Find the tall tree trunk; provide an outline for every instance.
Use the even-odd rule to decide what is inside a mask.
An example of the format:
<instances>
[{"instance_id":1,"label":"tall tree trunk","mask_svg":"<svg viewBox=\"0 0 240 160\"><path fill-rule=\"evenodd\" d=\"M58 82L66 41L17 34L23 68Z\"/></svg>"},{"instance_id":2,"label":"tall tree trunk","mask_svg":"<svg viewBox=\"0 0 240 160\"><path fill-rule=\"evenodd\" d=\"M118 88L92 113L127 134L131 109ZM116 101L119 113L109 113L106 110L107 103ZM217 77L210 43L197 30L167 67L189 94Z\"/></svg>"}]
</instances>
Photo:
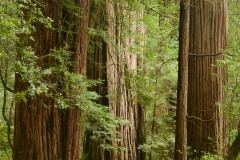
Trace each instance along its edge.
<instances>
[{"instance_id":1,"label":"tall tree trunk","mask_svg":"<svg viewBox=\"0 0 240 160\"><path fill-rule=\"evenodd\" d=\"M178 83L177 104L177 113L176 128L176 132L175 137L176 135L175 154L175 159L178 160L186 160L187 158L187 118L186 120L187 114L187 101L188 93L187 95L188 89L188 67L189 35L189 19L190 7L189 0L181 0L180 5L180 18L179 39L179 64L178 79Z\"/></svg>"},{"instance_id":2,"label":"tall tree trunk","mask_svg":"<svg viewBox=\"0 0 240 160\"><path fill-rule=\"evenodd\" d=\"M92 90L96 91L98 94L102 96L102 97L98 99L97 103L106 106L108 106L107 92L107 86L106 65L106 42L104 42L102 38L97 36L93 38L93 43L95 49L94 54L89 57L88 62L88 70L87 75L88 73L88 79L101 80L103 80L102 84L94 87L93 86ZM92 132L87 130L86 132L84 146L84 152L86 159L91 160L97 160L95 159L102 160L108 160L109 158L109 152L105 150L104 149L101 145L103 143L107 143L109 142L105 142L104 137L103 137L96 141L97 140L92 140L91 137L93 135ZM101 45L101 46L98 45L102 44Z\"/></svg>"},{"instance_id":3,"label":"tall tree trunk","mask_svg":"<svg viewBox=\"0 0 240 160\"><path fill-rule=\"evenodd\" d=\"M226 71L224 68L215 66L218 60L222 60L223 56L222 54L227 47L227 5L225 0L214 1L202 0L191 0L190 11L190 24L189 55L189 69L188 76L189 80L188 91L188 98L187 137L188 145L190 148L190 158L200 158L205 153L220 153L220 155L224 155L226 151L227 137L226 122L221 107L219 107L217 103L224 103L226 98L224 87L226 79Z\"/></svg>"},{"instance_id":4,"label":"tall tree trunk","mask_svg":"<svg viewBox=\"0 0 240 160\"><path fill-rule=\"evenodd\" d=\"M88 79L101 80L103 80L102 84L94 87L90 89L96 91L102 97L97 100L97 104L101 104L108 107L107 91L106 58L106 43L104 40L104 36L103 38L101 34L97 35L94 34L90 36L90 47L93 49L89 52L88 56L87 71L87 75ZM105 144L104 139L94 140L92 140L91 137L93 134L91 131L87 130L85 135L84 150L84 156L88 160L105 160L109 159L108 153L101 145L102 141ZM98 3L94 2L96 1L92 1L90 10L92 13L90 19L90 28L98 30L101 30L102 32L106 30L105 17L105 11L102 5L106 5L102 2Z\"/></svg>"},{"instance_id":5,"label":"tall tree trunk","mask_svg":"<svg viewBox=\"0 0 240 160\"><path fill-rule=\"evenodd\" d=\"M115 116L120 117L124 119L129 121L129 125L125 126L121 125L117 129L121 136L116 135L112 135L112 145L122 148L122 149L110 152L110 158L113 160L134 160L138 159L140 160L145 158L144 154L137 150L139 143L144 141L144 130L140 127L144 127L144 112L143 108L138 106L137 102L137 98L131 90L134 86L131 78L135 76L137 67L137 56L131 52L132 47L136 44L134 36L129 34L136 30L136 23L133 18L137 18L137 14L126 9L128 4L122 1L121 2L112 2L107 0L106 4L108 20L108 27L107 29L110 41L107 46L107 79L108 83L109 105L110 110Z\"/></svg>"},{"instance_id":6,"label":"tall tree trunk","mask_svg":"<svg viewBox=\"0 0 240 160\"><path fill-rule=\"evenodd\" d=\"M97 36L93 38L91 40L93 44L89 44L92 46L90 47L94 47L94 53L88 57L88 72L87 70L88 79L101 80L103 80L102 84L94 87L90 89L96 91L98 94L102 96L102 97L97 100L97 103L108 107L107 91L106 62L106 44L102 39L101 37ZM84 156L85 156L87 160L105 160L109 159L107 155L107 153L101 145L102 141L104 141L104 140L100 138L99 140L92 140L91 137L93 135L91 131L87 130L85 135L84 150ZM98 45L102 44L101 45L101 46Z\"/></svg>"},{"instance_id":7,"label":"tall tree trunk","mask_svg":"<svg viewBox=\"0 0 240 160\"><path fill-rule=\"evenodd\" d=\"M145 144L146 142L146 129L145 125L146 119L145 110L145 106L144 106L139 103L138 104L137 109L137 113L135 117L135 125L137 137L136 140L137 158L137 160L145 160L146 158L146 153L142 150L137 148L141 145ZM132 30L136 32L137 35L134 35L140 39L138 41L136 37L134 41L134 42L139 48L140 49L135 52L138 52L137 61L137 66L140 70L141 68L141 74L143 74L143 67L144 67L141 61L145 53L146 42L145 38L146 34L146 29L143 24L141 26L141 20L144 16L144 10L145 9L141 8L140 9L136 11L136 18L133 18L133 21L136 21L136 19L140 19L140 21L139 23L135 22L136 24L132 26Z\"/></svg>"},{"instance_id":8,"label":"tall tree trunk","mask_svg":"<svg viewBox=\"0 0 240 160\"><path fill-rule=\"evenodd\" d=\"M73 106L71 108L61 109L57 106L55 99L47 97L43 95L39 95L32 100L29 96L27 102L22 101L16 104L14 134L13 159L17 160L79 160L81 131L80 124L81 112L77 107ZM64 7L60 1L52 1L44 0L44 7L42 10L43 14L53 19L53 26L56 30L45 28L44 25L38 23L35 25L36 31L34 34L35 41L32 46L39 58L45 55L50 54L52 49L59 49L67 44L69 48L74 54L72 61L76 64L69 69L76 73L85 74L86 70L86 60L88 40L88 36L85 30L88 28L89 0L77 0L73 2L81 11L81 18L74 17L74 13L70 13L67 8ZM26 90L28 86L26 82L24 82L19 74L16 74L15 91L17 93ZM44 67L52 66L55 62L52 58L47 58L38 63L39 66ZM54 76L48 80L52 83L60 84ZM60 30L63 25L66 30L73 33L69 36L66 32ZM68 26L68 24L72 23L75 25ZM54 94L57 94L53 91L50 91ZM61 87L59 84L60 89L61 91ZM65 22L70 22L66 24Z\"/></svg>"},{"instance_id":9,"label":"tall tree trunk","mask_svg":"<svg viewBox=\"0 0 240 160\"><path fill-rule=\"evenodd\" d=\"M136 126L137 137L136 142L137 156L137 160L145 160L146 158L146 153L143 151L137 148L141 145L145 144L146 142L146 132L145 123L146 119L144 106L143 106L139 104L138 105L138 117L135 118L138 118L136 122L137 123Z\"/></svg>"}]
</instances>

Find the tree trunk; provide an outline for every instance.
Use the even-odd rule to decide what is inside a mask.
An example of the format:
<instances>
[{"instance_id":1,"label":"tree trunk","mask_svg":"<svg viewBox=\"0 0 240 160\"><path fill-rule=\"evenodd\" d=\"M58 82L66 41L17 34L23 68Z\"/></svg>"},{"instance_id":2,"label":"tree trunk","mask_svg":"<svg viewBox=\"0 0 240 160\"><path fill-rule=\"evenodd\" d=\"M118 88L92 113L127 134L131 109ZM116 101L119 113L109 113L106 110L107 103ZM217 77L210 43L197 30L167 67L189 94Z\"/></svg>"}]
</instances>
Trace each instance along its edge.
<instances>
[{"instance_id":1,"label":"tree trunk","mask_svg":"<svg viewBox=\"0 0 240 160\"><path fill-rule=\"evenodd\" d=\"M120 117L124 119L129 121L129 125L127 126L122 125L117 128L117 130L121 135L112 135L112 145L117 147L119 149L110 153L110 159L115 160L134 160L138 159L140 160L145 159L145 154L137 150L139 143L144 142L145 140L144 129L141 127L144 127L144 112L143 108L138 106L137 102L137 98L132 89L133 89L134 85L132 81L136 73L137 65L137 55L132 53L131 50L136 41L134 36L130 34L137 30L136 22L133 19L138 17L137 13L131 12L126 9L128 4L125 2L116 2L106 1L107 14L108 18L108 26L107 30L110 40L107 45L107 80L108 84L109 106L110 110L115 116Z\"/></svg>"},{"instance_id":2,"label":"tree trunk","mask_svg":"<svg viewBox=\"0 0 240 160\"><path fill-rule=\"evenodd\" d=\"M99 80L103 80L102 84L91 88L91 90L96 91L99 95L103 96L97 100L97 103L106 106L108 106L107 92L107 86L106 65L106 44L102 39L101 37L97 36L94 37L92 37L90 41L92 42L91 47L95 48L94 49L94 53L90 54L88 57L88 69L87 73L88 79ZM107 160L109 156L107 155L107 151L105 151L103 147L100 146L103 139L96 140L92 140L91 137L93 135L91 131L87 130L85 136L84 149L84 153L87 160Z\"/></svg>"},{"instance_id":3,"label":"tree trunk","mask_svg":"<svg viewBox=\"0 0 240 160\"><path fill-rule=\"evenodd\" d=\"M175 155L175 159L178 160L186 160L187 158L187 123L186 116L187 118L187 113L188 83L188 67L189 35L189 19L190 7L189 0L181 0L180 5L180 18L179 39L179 63L178 80L178 84L177 103L176 134Z\"/></svg>"},{"instance_id":4,"label":"tree trunk","mask_svg":"<svg viewBox=\"0 0 240 160\"><path fill-rule=\"evenodd\" d=\"M144 107L142 105L138 104L138 117L135 118L138 118L136 122L137 123L136 126L137 137L136 142L137 156L137 160L145 160L146 158L146 153L143 151L137 148L141 145L145 144L146 142L146 132L145 123L146 119Z\"/></svg>"},{"instance_id":5,"label":"tree trunk","mask_svg":"<svg viewBox=\"0 0 240 160\"><path fill-rule=\"evenodd\" d=\"M190 11L190 29L189 33L190 37L189 42L189 67L188 78L189 82L188 89L188 100L187 135L188 146L190 147L190 153L189 158L200 158L204 153L208 153L224 155L226 153L227 137L226 121L223 115L222 109L218 105L218 103L224 103L226 98L225 90L224 89L226 81L226 70L222 67L215 66L218 60L222 60L223 56L222 54L227 47L227 3L223 0L218 1L196 0L191 0Z\"/></svg>"},{"instance_id":6,"label":"tree trunk","mask_svg":"<svg viewBox=\"0 0 240 160\"><path fill-rule=\"evenodd\" d=\"M90 38L90 44L89 46L93 49L89 52L88 56L87 71L87 75L88 79L99 80L103 80L102 84L91 88L91 90L96 91L102 97L97 100L97 104L101 104L108 107L107 91L106 58L106 43L103 38L102 35L96 35L91 35ZM84 151L84 156L88 160L105 160L109 159L108 153L102 146L101 148L101 143L105 140L100 138L99 140L92 140L91 137L93 134L91 131L87 130L85 134ZM101 6L106 4L102 3L99 3L99 4L92 1L90 11L92 11L92 14L90 18L90 28L103 31L106 29L105 18L105 9Z\"/></svg>"},{"instance_id":7,"label":"tree trunk","mask_svg":"<svg viewBox=\"0 0 240 160\"><path fill-rule=\"evenodd\" d=\"M81 112L77 107L72 106L71 108L63 109L59 108L55 99L47 97L43 95L39 95L32 100L29 96L27 102L22 101L16 104L14 134L13 159L16 160L79 160L81 132L80 124ZM41 57L45 55L50 54L52 49L59 49L67 44L68 44L69 48L74 54L72 61L76 65L70 66L70 70L76 73L85 74L86 70L86 60L88 40L88 36L85 30L88 28L89 0L80 1L80 0L74 2L76 6L83 10L81 13L81 18L79 19L58 1L52 1L44 0L44 7L42 10L43 14L53 19L53 26L56 30L49 29L38 23L35 24L36 30L34 34L35 41L32 46L35 51L37 56ZM19 74L16 74L15 93L26 91L28 86L26 82L24 82ZM47 58L38 63L42 68L51 66L56 62L51 58ZM49 82L59 84L58 80L53 75L49 81ZM66 32L61 30L62 25L68 31L73 32L70 37ZM74 25L69 26L64 22L74 23ZM56 93L55 91L51 91L54 97ZM61 90L61 86L60 84L58 89Z\"/></svg>"}]
</instances>

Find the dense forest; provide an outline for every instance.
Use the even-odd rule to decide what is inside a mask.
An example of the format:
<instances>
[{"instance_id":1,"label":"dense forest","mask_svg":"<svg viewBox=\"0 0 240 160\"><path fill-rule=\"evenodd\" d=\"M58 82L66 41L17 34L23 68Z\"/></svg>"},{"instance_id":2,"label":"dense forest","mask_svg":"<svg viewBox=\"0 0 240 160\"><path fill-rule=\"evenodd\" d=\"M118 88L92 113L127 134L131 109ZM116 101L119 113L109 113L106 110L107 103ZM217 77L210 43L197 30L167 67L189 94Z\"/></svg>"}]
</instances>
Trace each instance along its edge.
<instances>
[{"instance_id":1,"label":"dense forest","mask_svg":"<svg viewBox=\"0 0 240 160\"><path fill-rule=\"evenodd\" d=\"M240 160L240 154L240 55L240 2L235 0L106 0L0 0L0 160L162 160Z\"/></svg>"}]
</instances>

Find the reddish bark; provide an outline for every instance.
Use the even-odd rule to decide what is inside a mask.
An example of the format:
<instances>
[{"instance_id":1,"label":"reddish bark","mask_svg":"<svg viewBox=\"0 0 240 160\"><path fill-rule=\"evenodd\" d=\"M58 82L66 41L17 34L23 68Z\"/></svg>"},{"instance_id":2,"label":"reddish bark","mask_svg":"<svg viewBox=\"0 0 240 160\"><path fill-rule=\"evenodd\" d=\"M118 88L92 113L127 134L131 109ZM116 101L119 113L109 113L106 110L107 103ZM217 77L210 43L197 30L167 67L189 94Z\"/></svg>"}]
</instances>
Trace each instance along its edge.
<instances>
[{"instance_id":1,"label":"reddish bark","mask_svg":"<svg viewBox=\"0 0 240 160\"><path fill-rule=\"evenodd\" d=\"M178 83L177 104L177 110L176 131L175 158L177 160L186 160L187 158L187 118L186 120L187 114L187 109L188 87L188 67L189 35L189 18L190 8L189 0L181 0L180 5L180 18L179 39L179 64L178 79Z\"/></svg>"},{"instance_id":2,"label":"reddish bark","mask_svg":"<svg viewBox=\"0 0 240 160\"><path fill-rule=\"evenodd\" d=\"M217 105L217 103L224 103L226 99L225 89L226 77L226 70L222 67L216 67L216 62L223 59L222 53L227 47L227 3L223 0L218 1L198 0L192 0L190 6L190 12L189 51L188 94L188 110L187 125L188 145L190 148L190 153L189 158L200 158L204 153L208 153L224 155L226 153L227 137L226 121L223 115L222 108Z\"/></svg>"},{"instance_id":3,"label":"reddish bark","mask_svg":"<svg viewBox=\"0 0 240 160\"><path fill-rule=\"evenodd\" d=\"M71 108L63 109L56 107L57 104L55 99L47 97L43 95L39 95L32 100L29 96L27 102L22 101L16 104L14 134L13 159L18 160L79 160L81 131L80 125L81 113L77 107L72 106ZM70 47L69 50L73 52L75 56L72 60L76 65L71 67L73 72L82 74L86 74L86 60L88 40L88 36L86 30L88 28L89 4L89 0L77 0L73 3L83 11L81 13L83 18L79 19L69 12L63 12L68 9L63 7L60 1L53 1L45 0L44 3L43 14L53 19L53 26L56 30L49 29L38 23L35 24L36 30L34 34L35 41L32 46L36 53L39 57L50 54L52 49L58 49L67 43ZM64 21L72 22L73 20L77 21L76 25L72 28L68 27L69 31L74 31L73 36L69 38L67 38L65 33L59 29L64 25ZM27 90L28 84L22 80L20 75L16 74L15 91L16 93ZM45 58L41 62L37 62L39 66L44 67L52 66L55 62L52 58ZM59 84L58 80L54 76L48 79L49 82ZM61 85L58 85L58 90L61 90ZM50 91L55 95L56 91Z\"/></svg>"}]
</instances>

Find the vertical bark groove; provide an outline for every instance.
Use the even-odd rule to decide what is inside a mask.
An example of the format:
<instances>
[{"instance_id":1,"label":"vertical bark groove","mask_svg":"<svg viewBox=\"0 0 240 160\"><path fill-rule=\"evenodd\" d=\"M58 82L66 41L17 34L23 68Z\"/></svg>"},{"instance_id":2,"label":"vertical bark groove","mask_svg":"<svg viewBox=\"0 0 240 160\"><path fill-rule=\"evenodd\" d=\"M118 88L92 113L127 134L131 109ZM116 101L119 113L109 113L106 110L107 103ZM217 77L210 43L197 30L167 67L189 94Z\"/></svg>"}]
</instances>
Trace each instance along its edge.
<instances>
[{"instance_id":1,"label":"vertical bark groove","mask_svg":"<svg viewBox=\"0 0 240 160\"><path fill-rule=\"evenodd\" d=\"M79 109L74 107L67 109L61 109L56 107L57 103L54 99L39 94L36 98L32 99L29 96L27 102L16 103L15 118L14 142L13 157L14 160L75 160L79 159L80 149L80 140L81 134L80 123L81 113ZM69 9L63 7L60 1L52 1L44 0L45 7L42 11L44 15L53 19L53 26L56 30L46 28L41 24L35 24L36 32L34 33L35 41L32 46L36 53L39 57L50 54L52 49L60 49L66 43L70 44L70 49L75 55L73 59L74 65L70 70L75 73L86 74L86 59L88 40L88 36L85 30L88 28L89 0L80 1L80 0L73 2L82 10L82 17L75 26L77 29L64 26L70 30L68 31L77 31L77 33L73 33L72 37L68 38L64 32L59 29L64 25L64 21L73 22L75 18L72 13L65 11ZM20 75L16 74L15 93L25 91L28 86L21 78ZM54 60L50 58L47 58L37 64L42 67L50 66L54 64ZM54 76L49 80L52 83L59 83ZM52 91L54 95L56 93Z\"/></svg>"},{"instance_id":2,"label":"vertical bark groove","mask_svg":"<svg viewBox=\"0 0 240 160\"><path fill-rule=\"evenodd\" d=\"M112 145L122 148L116 151L112 151L110 154L110 158L113 160L128 160L145 159L145 154L137 149L140 141L145 141L143 136L144 132L142 127L144 127L144 112L143 107L137 104L137 98L135 94L130 90L134 87L131 78L135 76L137 67L137 55L131 52L132 47L136 44L136 41L134 35L128 35L129 33L131 34L138 29L137 28L136 22L134 19L139 18L139 15L133 11L128 11L127 9L128 5L127 2L122 2L120 3L107 0L106 2L107 18L108 23L107 30L110 40L107 46L107 79L108 83L109 105L110 110L115 116L120 117L124 119L129 121L129 126L124 126L122 125L117 128L117 131L121 134L120 136L112 135ZM119 137L119 141L115 140Z\"/></svg>"},{"instance_id":3,"label":"vertical bark groove","mask_svg":"<svg viewBox=\"0 0 240 160\"><path fill-rule=\"evenodd\" d=\"M226 122L221 109L216 103L223 103L226 97L224 87L226 79L226 72L224 68L215 66L218 60L222 60L223 58L222 52L227 48L227 13L226 2L223 0L218 1L192 0L190 10L190 28L189 59L189 70L188 75L189 79L188 94L188 114L187 125L188 145L191 151L190 158L201 157L205 152L210 153L219 153L223 156L226 152L227 137L226 136Z\"/></svg>"},{"instance_id":4,"label":"vertical bark groove","mask_svg":"<svg viewBox=\"0 0 240 160\"><path fill-rule=\"evenodd\" d=\"M180 18L179 39L179 64L178 79L178 83L177 104L177 111L176 132L176 136L175 155L175 159L178 160L186 160L187 158L187 118L186 120L187 115L188 85L188 64L189 42L189 23L190 5L190 1L188 0L182 0L180 3Z\"/></svg>"},{"instance_id":5,"label":"vertical bark groove","mask_svg":"<svg viewBox=\"0 0 240 160\"><path fill-rule=\"evenodd\" d=\"M101 36L103 35L91 35L90 38L90 46L93 50L88 54L87 69L87 75L88 79L101 80L103 80L102 84L94 87L90 89L96 91L102 97L97 100L97 104L101 104L105 106L108 106L107 92L106 59L106 42L104 41L104 37ZM85 136L84 149L84 156L88 160L107 160L109 159L108 152L100 145L103 143L107 143L104 139L100 138L99 140L92 140L91 137L94 134L90 131L86 131ZM98 4L93 1L92 0L90 10L91 14L90 21L90 28L103 31L106 29L105 18L105 12L104 7L100 6L106 4L102 3Z\"/></svg>"}]
</instances>

